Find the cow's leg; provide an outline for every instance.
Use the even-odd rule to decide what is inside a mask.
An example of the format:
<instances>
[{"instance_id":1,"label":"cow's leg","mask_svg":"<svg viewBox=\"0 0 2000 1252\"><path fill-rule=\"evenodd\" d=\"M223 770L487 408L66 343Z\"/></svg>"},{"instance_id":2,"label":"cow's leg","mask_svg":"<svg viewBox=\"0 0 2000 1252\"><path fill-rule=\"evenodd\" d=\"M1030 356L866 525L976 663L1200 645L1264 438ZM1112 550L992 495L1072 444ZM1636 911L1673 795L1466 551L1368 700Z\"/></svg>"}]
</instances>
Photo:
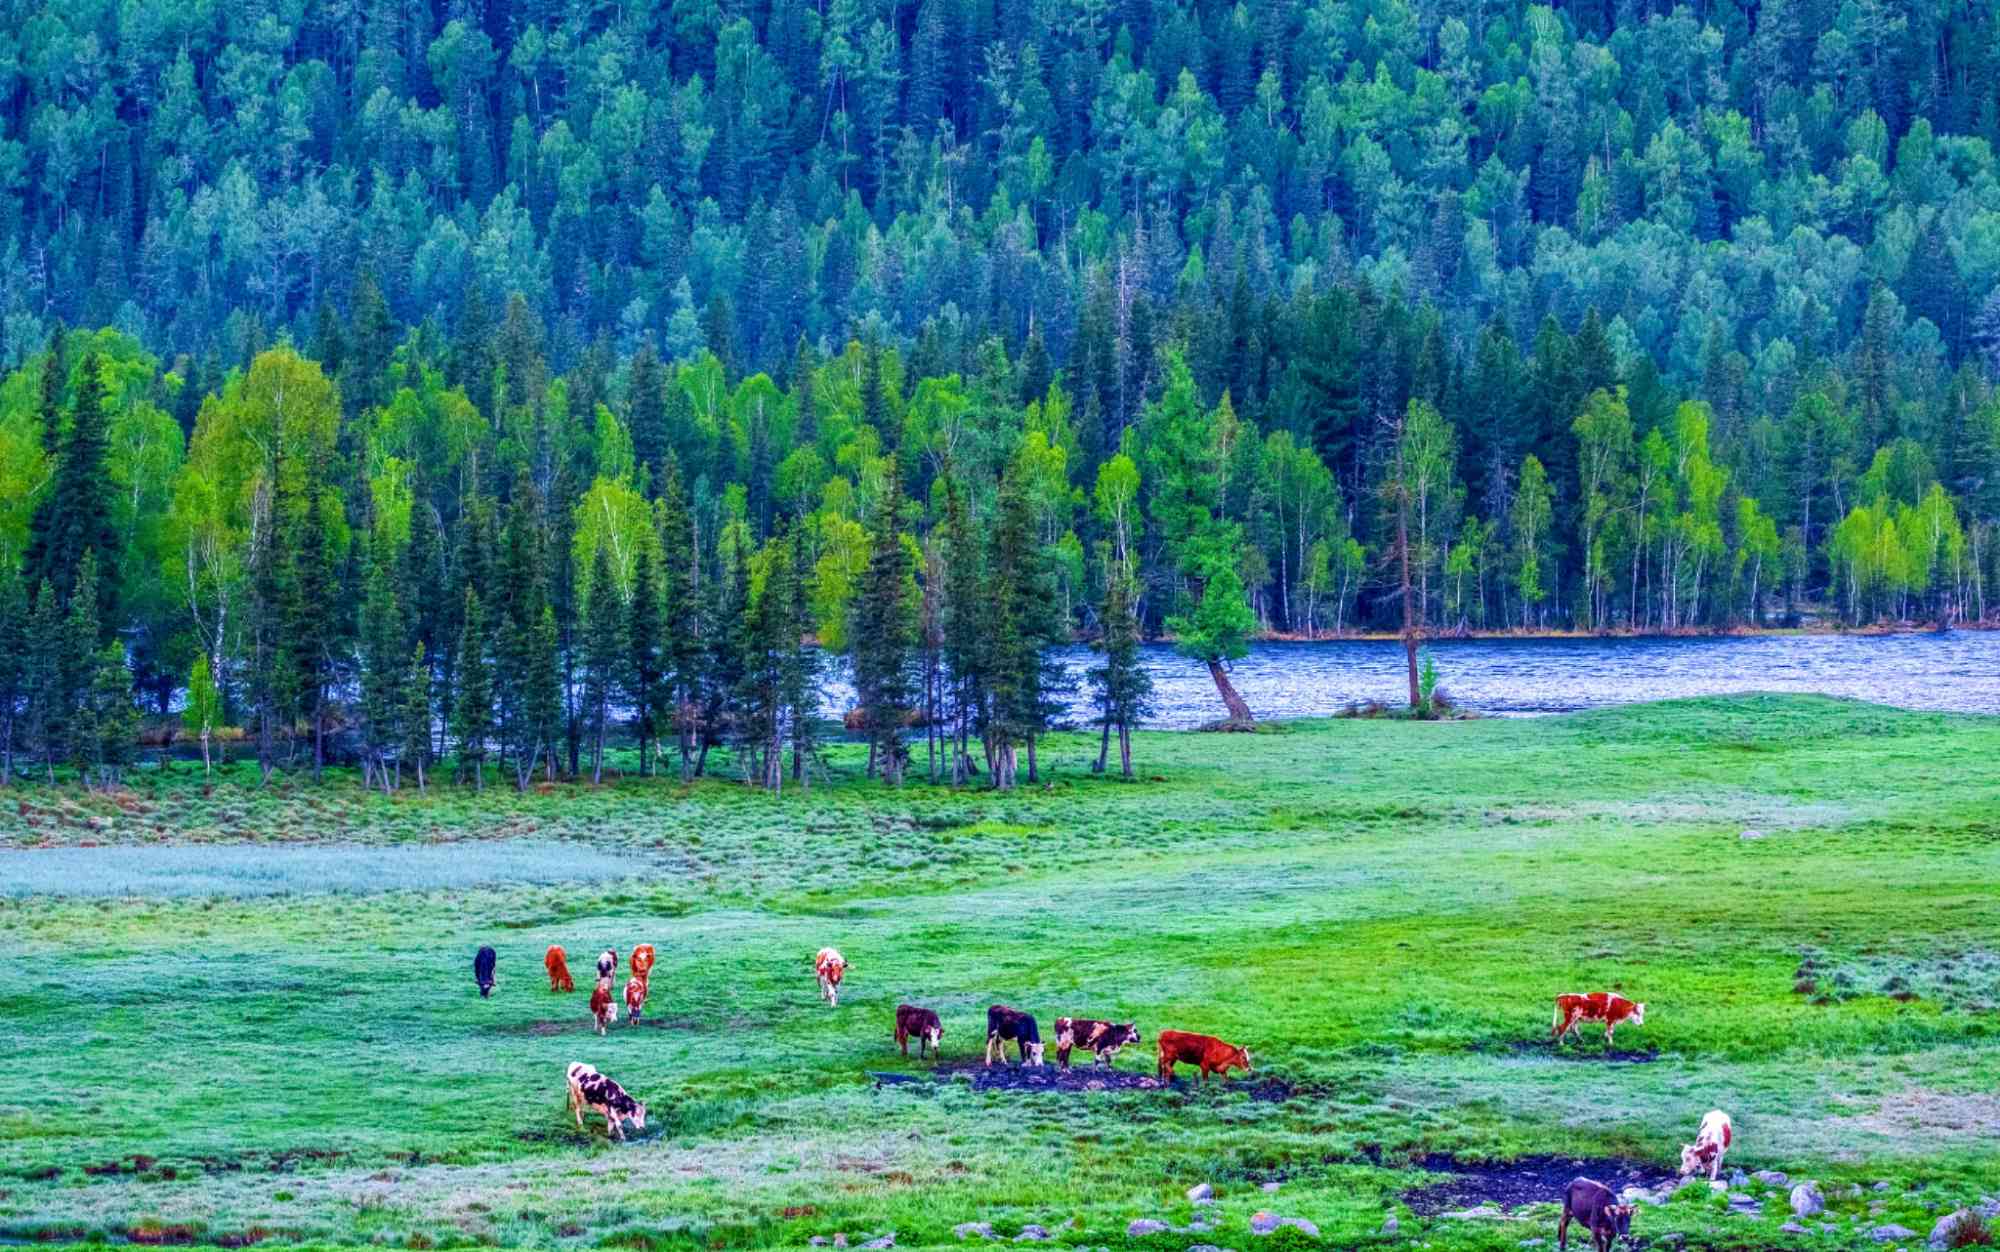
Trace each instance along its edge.
<instances>
[{"instance_id":1,"label":"cow's leg","mask_svg":"<svg viewBox=\"0 0 2000 1252\"><path fill-rule=\"evenodd\" d=\"M1606 1029L1606 1037L1607 1049L1609 1049L1614 1045L1615 1023L1608 1022Z\"/></svg>"},{"instance_id":2,"label":"cow's leg","mask_svg":"<svg viewBox=\"0 0 2000 1252\"><path fill-rule=\"evenodd\" d=\"M583 1130L582 1104L581 1093L579 1086L571 1084L570 1091L570 1107L575 1117L577 1128Z\"/></svg>"},{"instance_id":3,"label":"cow's leg","mask_svg":"<svg viewBox=\"0 0 2000 1252\"><path fill-rule=\"evenodd\" d=\"M1567 1231L1571 1221L1571 1214L1566 1204L1564 1210L1560 1218L1558 1228L1558 1236L1559 1252L1566 1252Z\"/></svg>"},{"instance_id":4,"label":"cow's leg","mask_svg":"<svg viewBox=\"0 0 2000 1252\"><path fill-rule=\"evenodd\" d=\"M993 1033L989 1032L985 1050L984 1063L986 1067L991 1067L993 1060L993 1052L997 1036Z\"/></svg>"}]
</instances>

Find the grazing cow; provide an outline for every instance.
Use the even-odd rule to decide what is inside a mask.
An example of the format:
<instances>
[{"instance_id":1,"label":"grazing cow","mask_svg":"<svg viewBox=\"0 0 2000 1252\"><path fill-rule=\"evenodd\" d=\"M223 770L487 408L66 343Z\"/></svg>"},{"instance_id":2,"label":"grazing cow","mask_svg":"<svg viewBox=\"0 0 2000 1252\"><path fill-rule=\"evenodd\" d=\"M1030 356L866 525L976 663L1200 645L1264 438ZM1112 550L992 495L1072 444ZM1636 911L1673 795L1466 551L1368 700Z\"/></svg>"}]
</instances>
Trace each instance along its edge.
<instances>
[{"instance_id":1,"label":"grazing cow","mask_svg":"<svg viewBox=\"0 0 2000 1252\"><path fill-rule=\"evenodd\" d=\"M1633 1026L1643 1026L1645 1018L1645 1005L1607 991L1587 994L1563 994L1556 997L1551 1039L1558 1043L1581 1022L1605 1022L1607 1046L1611 1046L1616 1027L1629 1020Z\"/></svg>"},{"instance_id":2,"label":"grazing cow","mask_svg":"<svg viewBox=\"0 0 2000 1252\"><path fill-rule=\"evenodd\" d=\"M655 950L652 944L639 944L632 950L629 960L629 968L632 975L644 980L649 980L651 970L655 962Z\"/></svg>"},{"instance_id":3,"label":"grazing cow","mask_svg":"<svg viewBox=\"0 0 2000 1252\"><path fill-rule=\"evenodd\" d=\"M628 1011L628 1019L634 1023L638 1022L648 994L648 981L642 977L634 976L627 981L623 994Z\"/></svg>"},{"instance_id":4,"label":"grazing cow","mask_svg":"<svg viewBox=\"0 0 2000 1252\"><path fill-rule=\"evenodd\" d=\"M597 967L599 978L609 978L615 971L618 964L618 953L612 949L607 949L598 958Z\"/></svg>"},{"instance_id":5,"label":"grazing cow","mask_svg":"<svg viewBox=\"0 0 2000 1252\"><path fill-rule=\"evenodd\" d=\"M495 967L497 958L495 950L489 946L482 946L477 951L474 962L475 980L482 998L487 998L496 986Z\"/></svg>"},{"instance_id":6,"label":"grazing cow","mask_svg":"<svg viewBox=\"0 0 2000 1252\"><path fill-rule=\"evenodd\" d=\"M838 989L848 967L846 960L839 951L831 947L824 947L815 956L815 969L822 996L830 1006L837 1006Z\"/></svg>"},{"instance_id":7,"label":"grazing cow","mask_svg":"<svg viewBox=\"0 0 2000 1252\"><path fill-rule=\"evenodd\" d=\"M585 1109L605 1116L608 1132L620 1140L625 1138L621 1124L629 1119L635 1129L644 1130L646 1112L644 1104L637 1102L617 1083L588 1064L579 1062L568 1065L566 1073L569 1089L571 1107L579 1130L583 1129L583 1115Z\"/></svg>"},{"instance_id":8,"label":"grazing cow","mask_svg":"<svg viewBox=\"0 0 2000 1252\"><path fill-rule=\"evenodd\" d=\"M608 1026L615 1018L615 1011L611 980L608 976L599 979L591 995L589 1006L594 1020L597 1034L604 1035Z\"/></svg>"},{"instance_id":9,"label":"grazing cow","mask_svg":"<svg viewBox=\"0 0 2000 1252\"><path fill-rule=\"evenodd\" d=\"M1240 1067L1246 1072L1254 1072L1247 1048L1232 1045L1212 1036L1163 1029L1158 1036L1158 1071L1161 1081L1172 1082L1177 1063L1198 1064L1202 1083L1212 1073L1225 1078L1232 1067Z\"/></svg>"},{"instance_id":10,"label":"grazing cow","mask_svg":"<svg viewBox=\"0 0 2000 1252\"><path fill-rule=\"evenodd\" d=\"M1614 1193L1607 1187L1590 1179L1580 1177L1572 1181L1564 1193L1562 1211L1558 1227L1559 1252L1566 1252L1567 1229L1574 1219L1590 1232L1596 1252L1608 1252L1619 1236L1630 1240L1630 1220L1635 1206L1617 1203Z\"/></svg>"},{"instance_id":11,"label":"grazing cow","mask_svg":"<svg viewBox=\"0 0 2000 1252\"><path fill-rule=\"evenodd\" d=\"M1711 1183L1718 1179L1720 1162L1731 1144L1733 1128L1730 1117L1722 1110L1712 1110L1703 1117L1694 1143L1682 1146L1680 1176L1686 1178L1706 1168Z\"/></svg>"},{"instance_id":12,"label":"grazing cow","mask_svg":"<svg viewBox=\"0 0 2000 1252\"><path fill-rule=\"evenodd\" d=\"M1064 1017L1056 1019L1055 1026L1059 1068L1069 1069L1071 1050L1079 1045L1096 1056L1093 1064L1108 1064L1125 1045L1143 1043L1142 1037L1133 1023L1118 1024L1094 1019L1077 1019Z\"/></svg>"},{"instance_id":13,"label":"grazing cow","mask_svg":"<svg viewBox=\"0 0 2000 1252\"><path fill-rule=\"evenodd\" d=\"M550 981L550 991L554 993L574 991L574 983L566 962L566 951L559 945L550 945L545 955L545 965Z\"/></svg>"},{"instance_id":14,"label":"grazing cow","mask_svg":"<svg viewBox=\"0 0 2000 1252\"><path fill-rule=\"evenodd\" d=\"M941 1024L938 1014L932 1010L901 1003L896 1010L895 1038L904 1056L908 1055L907 1045L910 1038L915 1037L919 1043L919 1058L923 1059L927 1045L932 1059L936 1059L941 1038Z\"/></svg>"},{"instance_id":15,"label":"grazing cow","mask_svg":"<svg viewBox=\"0 0 2000 1252\"><path fill-rule=\"evenodd\" d=\"M1005 1063L1004 1046L1009 1039L1016 1043L1018 1062L1026 1066L1038 1067L1043 1064L1044 1047L1039 1034L1038 1024L1033 1016L1002 1005L992 1005L988 1012L988 1028L985 1063L990 1067L996 1055Z\"/></svg>"}]
</instances>

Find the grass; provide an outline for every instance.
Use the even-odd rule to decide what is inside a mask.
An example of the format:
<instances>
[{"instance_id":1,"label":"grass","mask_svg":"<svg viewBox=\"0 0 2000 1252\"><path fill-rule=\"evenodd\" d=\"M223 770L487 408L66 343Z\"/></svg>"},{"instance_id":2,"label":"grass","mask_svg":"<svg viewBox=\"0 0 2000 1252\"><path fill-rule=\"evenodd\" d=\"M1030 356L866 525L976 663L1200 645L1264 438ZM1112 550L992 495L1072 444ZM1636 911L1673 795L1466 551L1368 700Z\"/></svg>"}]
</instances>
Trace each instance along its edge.
<instances>
[{"instance_id":1,"label":"grass","mask_svg":"<svg viewBox=\"0 0 2000 1252\"><path fill-rule=\"evenodd\" d=\"M1669 1167L1706 1108L1728 1108L1739 1136L1729 1164L1819 1179L1837 1229L1815 1245L1868 1246L1867 1227L1894 1221L1926 1235L1936 1216L1999 1190L2000 720L1913 713L1809 697L1682 701L1532 721L1322 721L1255 736L1140 735L1140 783L1090 778L1085 736L1051 744L1052 785L1004 796L915 785L893 794L863 781L850 753L810 795L765 796L722 781L369 796L348 777L254 790L247 769L206 792L185 766L113 798L28 788L0 824L0 1237L630 1247L801 1245L811 1235L896 1233L898 1247L952 1243L959 1222L1036 1223L1082 1246L1248 1246L1247 1217L1262 1208L1316 1222L1325 1245L1508 1249L1552 1233L1552 1208L1510 1223L1417 1218L1400 1202L1424 1156L1622 1158L1616 1169ZM985 1005L1003 1000L1051 1020L1068 1012L1213 1033L1251 1046L1258 1074L1205 1090L983 1091L958 1078L878 1086L871 1072L928 1073L890 1042L894 1005L907 999L941 1012L947 1068L979 1054ZM549 994L539 955L556 941L583 972L598 949L644 941L660 949L647 1025L591 1034L583 997ZM1635 1218L1635 1234L1715 1248L1781 1245L1782 1193L1756 1218L1689 1191ZM647 1132L622 1146L567 1120L561 1070L581 1058L649 1101ZM1647 1001L1647 1025L1619 1032L1620 1063L1606 1063L1601 1032L1552 1052L1545 1043L1553 994L1604 987ZM1126 1240L1131 1218L1189 1221L1186 1187L1216 1185L1218 1230ZM817 1002L810 953L831 942L853 963L839 1008ZM481 1001L468 968L480 943L500 951L500 989ZM1255 1244L1316 1244L1294 1231Z\"/></svg>"}]
</instances>

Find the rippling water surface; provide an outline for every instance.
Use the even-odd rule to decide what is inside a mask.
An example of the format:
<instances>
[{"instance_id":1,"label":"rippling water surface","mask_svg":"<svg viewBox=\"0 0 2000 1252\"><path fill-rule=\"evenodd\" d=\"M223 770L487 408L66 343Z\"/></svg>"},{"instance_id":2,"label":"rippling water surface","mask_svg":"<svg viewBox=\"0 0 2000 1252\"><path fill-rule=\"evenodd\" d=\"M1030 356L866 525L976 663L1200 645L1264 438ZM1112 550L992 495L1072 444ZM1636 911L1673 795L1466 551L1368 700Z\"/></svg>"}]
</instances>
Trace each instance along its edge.
<instances>
[{"instance_id":1,"label":"rippling water surface","mask_svg":"<svg viewBox=\"0 0 2000 1252\"><path fill-rule=\"evenodd\" d=\"M1921 709L2000 713L2000 632L1962 631L1871 636L1826 635L1666 638L1489 639L1434 642L1431 647L1445 689L1456 701L1489 714L1523 716L1666 698L1754 691L1817 692ZM1233 682L1260 719L1333 715L1351 702L1404 699L1403 653L1395 640L1256 643L1233 671ZM1156 727L1188 728L1225 715L1206 670L1162 644L1144 649L1157 694ZM828 709L836 714L852 705L852 690L835 683L828 691ZM1094 661L1087 649L1068 650L1064 658L1078 678ZM1072 716L1087 721L1091 712L1080 698Z\"/></svg>"}]
</instances>

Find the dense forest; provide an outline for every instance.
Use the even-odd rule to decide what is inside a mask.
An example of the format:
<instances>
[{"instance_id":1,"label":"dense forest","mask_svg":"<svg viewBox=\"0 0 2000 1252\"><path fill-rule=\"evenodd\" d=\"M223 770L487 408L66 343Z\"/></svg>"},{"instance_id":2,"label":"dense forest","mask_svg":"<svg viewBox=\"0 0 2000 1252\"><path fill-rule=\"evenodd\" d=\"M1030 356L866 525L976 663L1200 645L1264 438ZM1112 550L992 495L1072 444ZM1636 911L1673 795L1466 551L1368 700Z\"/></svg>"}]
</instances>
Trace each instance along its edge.
<instances>
[{"instance_id":1,"label":"dense forest","mask_svg":"<svg viewBox=\"0 0 2000 1252\"><path fill-rule=\"evenodd\" d=\"M108 781L129 758L142 709L208 739L241 726L265 768L345 757L391 788L441 762L469 781L598 772L607 737L637 744L641 768L700 772L716 744L750 781L810 780L823 659L845 657L874 769L1011 785L1058 709L1056 645L1092 639L1106 764L1149 700L1137 641L1163 634L1216 678L1219 712L1250 721L1227 670L1257 632L1711 629L1833 615L1849 623L1986 619L2000 523L2000 14L1987 5L1813 0L1541 7L1485 0L757 1L646 6L399 0L221 6L199 0L27 6L0 43L0 723L10 776L72 764Z\"/></svg>"}]
</instances>

